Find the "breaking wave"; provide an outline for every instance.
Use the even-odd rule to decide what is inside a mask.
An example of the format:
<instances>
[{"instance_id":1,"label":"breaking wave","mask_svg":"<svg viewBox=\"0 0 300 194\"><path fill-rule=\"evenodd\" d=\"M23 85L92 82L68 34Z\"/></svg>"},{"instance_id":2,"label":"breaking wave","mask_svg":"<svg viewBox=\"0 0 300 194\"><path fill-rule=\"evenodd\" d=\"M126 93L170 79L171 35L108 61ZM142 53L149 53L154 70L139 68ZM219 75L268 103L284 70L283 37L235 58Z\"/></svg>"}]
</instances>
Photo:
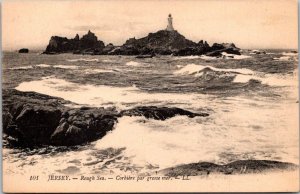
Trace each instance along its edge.
<instances>
[{"instance_id":1,"label":"breaking wave","mask_svg":"<svg viewBox=\"0 0 300 194\"><path fill-rule=\"evenodd\" d=\"M200 103L198 99L203 95L199 94L186 94L152 93L145 92L141 90L134 86L130 87L116 87L101 85L86 85L70 82L63 79L59 79L51 76L49 77L45 77L40 80L25 82L23 82L16 87L17 90L22 91L31 91L35 92L65 99L78 104L98 107L101 106L106 106L129 107L148 104L151 105L158 105L163 104L166 102L172 103L189 104L194 103L198 105Z\"/></svg>"},{"instance_id":2,"label":"breaking wave","mask_svg":"<svg viewBox=\"0 0 300 194\"><path fill-rule=\"evenodd\" d=\"M238 60L250 58L253 56L244 55L241 55L229 54L225 52L222 52L223 58L228 59L236 59Z\"/></svg>"},{"instance_id":3,"label":"breaking wave","mask_svg":"<svg viewBox=\"0 0 300 194\"><path fill-rule=\"evenodd\" d=\"M35 65L35 66L43 68L51 67L51 65L45 64L37 64L39 65Z\"/></svg>"},{"instance_id":4,"label":"breaking wave","mask_svg":"<svg viewBox=\"0 0 300 194\"><path fill-rule=\"evenodd\" d=\"M22 66L9 68L7 69L16 70L22 70L29 69L33 69L33 66L31 65L29 66Z\"/></svg>"},{"instance_id":5,"label":"breaking wave","mask_svg":"<svg viewBox=\"0 0 300 194\"><path fill-rule=\"evenodd\" d=\"M289 56L298 56L298 53L296 52L282 52L282 55Z\"/></svg>"},{"instance_id":6,"label":"breaking wave","mask_svg":"<svg viewBox=\"0 0 300 194\"><path fill-rule=\"evenodd\" d=\"M198 76L200 74L196 74L200 71L206 68L208 68L214 71L232 72L236 73L245 74L254 74L254 72L252 70L248 69L229 69L217 68L210 66L206 66L193 64L189 64L179 70L174 72L174 74L178 75L183 74L195 74L195 76Z\"/></svg>"},{"instance_id":7,"label":"breaking wave","mask_svg":"<svg viewBox=\"0 0 300 194\"><path fill-rule=\"evenodd\" d=\"M81 61L88 62L97 62L100 60L98 59L92 59L80 58L78 59L67 59L67 61L72 62L77 62Z\"/></svg>"},{"instance_id":8,"label":"breaking wave","mask_svg":"<svg viewBox=\"0 0 300 194\"><path fill-rule=\"evenodd\" d=\"M125 64L128 66L132 66L137 67L143 65L141 63L133 61L130 61Z\"/></svg>"},{"instance_id":9,"label":"breaking wave","mask_svg":"<svg viewBox=\"0 0 300 194\"><path fill-rule=\"evenodd\" d=\"M276 58L278 57L273 58L274 60L281 61L288 61L292 59L290 56L283 56L281 57L280 57Z\"/></svg>"},{"instance_id":10,"label":"breaking wave","mask_svg":"<svg viewBox=\"0 0 300 194\"><path fill-rule=\"evenodd\" d=\"M70 65L55 65L52 67L56 68L67 69L78 69L78 66Z\"/></svg>"},{"instance_id":11,"label":"breaking wave","mask_svg":"<svg viewBox=\"0 0 300 194\"><path fill-rule=\"evenodd\" d=\"M257 73L249 69L244 68L242 69L229 69L217 68L209 66L198 65L194 64L189 64L179 70L174 72L175 75L193 75L199 80L207 82L212 82L209 84L213 84L213 81L222 82L244 83L248 83L252 80L255 80L263 84L271 86L297 86L297 79L294 77L285 77L280 75L262 74Z\"/></svg>"},{"instance_id":12,"label":"breaking wave","mask_svg":"<svg viewBox=\"0 0 300 194\"><path fill-rule=\"evenodd\" d=\"M84 70L85 74L90 74L105 73L111 73L118 72L116 70L112 70L98 69L88 69Z\"/></svg>"}]
</instances>

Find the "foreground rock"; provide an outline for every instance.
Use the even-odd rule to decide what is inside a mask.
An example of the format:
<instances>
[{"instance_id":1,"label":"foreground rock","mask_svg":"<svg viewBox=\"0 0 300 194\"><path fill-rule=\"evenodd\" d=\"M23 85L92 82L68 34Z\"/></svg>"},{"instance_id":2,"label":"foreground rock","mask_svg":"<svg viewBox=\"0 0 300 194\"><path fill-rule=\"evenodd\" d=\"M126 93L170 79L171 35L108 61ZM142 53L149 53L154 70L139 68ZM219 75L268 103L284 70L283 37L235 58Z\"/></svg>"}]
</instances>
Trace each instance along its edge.
<instances>
[{"instance_id":1,"label":"foreground rock","mask_svg":"<svg viewBox=\"0 0 300 194\"><path fill-rule=\"evenodd\" d=\"M128 110L118 112L113 108L93 108L87 107L75 108L71 108L65 105L72 103L62 99L40 94L33 92L20 92L11 88L10 90L3 90L3 132L12 145L16 145L22 147L29 147L45 145L67 146L78 145L97 140L103 137L107 132L112 130L119 117L124 116L144 116L149 119L153 119L164 120L179 115L186 115L190 117L201 116L209 116L205 113L193 113L179 108L157 107L138 107Z\"/></svg>"},{"instance_id":2,"label":"foreground rock","mask_svg":"<svg viewBox=\"0 0 300 194\"><path fill-rule=\"evenodd\" d=\"M189 111L178 108L158 107L153 106L145 107L147 106L142 106L140 107L136 107L132 109L121 111L120 115L125 116L143 116L147 118L147 119L164 120L173 117L177 115L183 115L187 116L191 118L198 116L205 117L210 115L206 113L193 113Z\"/></svg>"},{"instance_id":3,"label":"foreground rock","mask_svg":"<svg viewBox=\"0 0 300 194\"><path fill-rule=\"evenodd\" d=\"M213 173L218 174L240 174L255 173L259 173L268 171L281 170L295 170L299 167L297 165L290 163L276 161L266 160L240 160L224 165L218 165L213 163L205 162L195 163L182 165L162 170L159 172L166 176L170 176L174 177L179 176L195 176L208 175Z\"/></svg>"},{"instance_id":4,"label":"foreground rock","mask_svg":"<svg viewBox=\"0 0 300 194\"><path fill-rule=\"evenodd\" d=\"M15 143L21 146L28 147L42 145L77 145L92 141L102 137L107 133L105 132L112 130L114 124L117 120L117 111L100 108L91 108L71 109L63 105L70 103L59 98L55 98L45 95L38 94L33 92L19 92L15 90L3 90L3 117L4 123L3 128L3 132L14 139Z\"/></svg>"},{"instance_id":5,"label":"foreground rock","mask_svg":"<svg viewBox=\"0 0 300 194\"><path fill-rule=\"evenodd\" d=\"M101 108L83 108L79 109L73 109L63 112L60 119L59 123L55 130L52 134L50 138L50 144L55 145L61 145L63 141L63 145L76 145L96 140L102 138L108 131L112 130L114 125L117 121L117 112Z\"/></svg>"}]
</instances>

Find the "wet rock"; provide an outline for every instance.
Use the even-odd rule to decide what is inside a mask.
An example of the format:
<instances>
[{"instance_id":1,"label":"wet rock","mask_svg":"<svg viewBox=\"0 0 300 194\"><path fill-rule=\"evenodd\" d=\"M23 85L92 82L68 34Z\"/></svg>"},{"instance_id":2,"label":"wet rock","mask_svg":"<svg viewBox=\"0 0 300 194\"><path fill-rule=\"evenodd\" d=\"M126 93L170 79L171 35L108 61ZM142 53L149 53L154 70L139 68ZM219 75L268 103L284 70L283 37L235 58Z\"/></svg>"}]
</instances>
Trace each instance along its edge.
<instances>
[{"instance_id":1,"label":"wet rock","mask_svg":"<svg viewBox=\"0 0 300 194\"><path fill-rule=\"evenodd\" d=\"M15 115L14 121L15 125L14 127L9 127L8 134L12 131L13 134L18 134L18 139L22 140L26 144L30 145L43 144L48 144L49 138L55 129L58 124L61 117L61 111L53 107L47 106L32 106L28 104L25 104L22 110L19 115Z\"/></svg>"},{"instance_id":2,"label":"wet rock","mask_svg":"<svg viewBox=\"0 0 300 194\"><path fill-rule=\"evenodd\" d=\"M77 145L93 141L102 137L106 134L107 131L112 130L114 124L117 120L117 112L114 110L107 110L103 108L87 108L71 109L63 105L71 102L69 102L59 98L57 98L32 92L21 92L14 90L3 90L3 116L4 120L3 131L6 135L13 137L18 143L19 146L28 147L43 145Z\"/></svg>"},{"instance_id":3,"label":"wet rock","mask_svg":"<svg viewBox=\"0 0 300 194\"><path fill-rule=\"evenodd\" d=\"M185 115L189 117L204 116L208 116L208 113L193 113L189 111L178 108L158 107L151 106L149 107L138 107L128 110L117 112L115 108L94 108L89 107L73 108L64 105L73 103L62 99L40 94L33 92L21 92L13 89L3 90L3 132L13 144L19 147L30 147L47 145L66 146L71 146L84 144L102 138L108 131L112 130L117 120L121 116L142 116L153 119L164 120L179 115Z\"/></svg>"},{"instance_id":4,"label":"wet rock","mask_svg":"<svg viewBox=\"0 0 300 194\"><path fill-rule=\"evenodd\" d=\"M114 125L117 120L117 113L98 108L88 108L90 109L84 108L86 109L74 109L70 110L66 113L64 113L66 119L62 121L51 136L50 141L52 145L76 145L81 144L99 139L105 135L108 131L112 130Z\"/></svg>"},{"instance_id":5,"label":"wet rock","mask_svg":"<svg viewBox=\"0 0 300 194\"><path fill-rule=\"evenodd\" d=\"M123 116L143 116L147 118L147 119L164 120L173 117L177 115L185 115L191 118L198 116L200 116L205 117L210 115L206 113L195 113L185 110L178 108L159 107L153 106L142 106L140 107L136 107L132 109L121 111L120 115Z\"/></svg>"},{"instance_id":6,"label":"wet rock","mask_svg":"<svg viewBox=\"0 0 300 194\"><path fill-rule=\"evenodd\" d=\"M212 173L219 174L240 174L255 173L259 173L268 171L283 170L294 170L299 169L297 165L290 163L276 161L266 160L240 160L224 165L218 165L213 163L203 162L187 164L182 165L161 170L160 172L166 176L195 176L208 175Z\"/></svg>"},{"instance_id":7,"label":"wet rock","mask_svg":"<svg viewBox=\"0 0 300 194\"><path fill-rule=\"evenodd\" d=\"M107 54L114 50L116 47L111 43L110 43L107 45L106 46L103 50L103 54Z\"/></svg>"},{"instance_id":8,"label":"wet rock","mask_svg":"<svg viewBox=\"0 0 300 194\"><path fill-rule=\"evenodd\" d=\"M221 43L223 44L214 43L210 49L208 53L205 54L208 56L216 57L220 57L222 56L222 52L225 52L229 54L241 55L240 51L241 50L234 45L236 44L230 43Z\"/></svg>"}]
</instances>

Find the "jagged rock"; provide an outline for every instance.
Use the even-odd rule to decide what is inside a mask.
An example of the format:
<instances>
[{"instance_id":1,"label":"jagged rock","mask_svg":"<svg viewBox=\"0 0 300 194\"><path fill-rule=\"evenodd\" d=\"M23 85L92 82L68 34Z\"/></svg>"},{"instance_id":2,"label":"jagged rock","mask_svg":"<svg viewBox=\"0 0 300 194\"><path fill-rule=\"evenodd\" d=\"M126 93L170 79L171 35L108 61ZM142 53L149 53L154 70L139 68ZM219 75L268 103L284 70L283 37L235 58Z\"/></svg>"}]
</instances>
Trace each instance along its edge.
<instances>
[{"instance_id":1,"label":"jagged rock","mask_svg":"<svg viewBox=\"0 0 300 194\"><path fill-rule=\"evenodd\" d=\"M69 102L59 98L57 98L32 92L21 92L14 90L3 90L3 120L5 120L3 127L3 132L8 135L14 138L18 141L18 145L28 147L42 145L77 145L93 141L104 136L107 131L112 130L113 126L116 121L118 116L116 111L102 108L91 108L71 109L63 105L71 102Z\"/></svg>"},{"instance_id":2,"label":"jagged rock","mask_svg":"<svg viewBox=\"0 0 300 194\"><path fill-rule=\"evenodd\" d=\"M223 44L214 43L210 49L210 52L206 53L207 56L220 57L222 56L222 52L225 52L229 54L241 55L240 50L240 49L236 47L233 43L221 43Z\"/></svg>"},{"instance_id":3,"label":"jagged rock","mask_svg":"<svg viewBox=\"0 0 300 194\"><path fill-rule=\"evenodd\" d=\"M76 35L74 39L69 39L65 37L53 36L51 38L44 54L49 54L68 53L73 53L80 54L78 53L85 54L101 54L103 49L105 46L103 42L99 40L98 39L95 35L95 34L90 31L87 31L89 32L80 39L78 34Z\"/></svg>"},{"instance_id":4,"label":"jagged rock","mask_svg":"<svg viewBox=\"0 0 300 194\"><path fill-rule=\"evenodd\" d=\"M242 174L255 173L259 173L272 170L272 171L277 170L295 170L299 167L297 165L290 163L276 161L268 160L240 160L238 161L232 162L228 164L222 165L218 165L213 163L205 162L186 164L165 169L161 170L160 173L166 176L176 177L179 176L199 176L204 175L206 176L213 173L218 174Z\"/></svg>"},{"instance_id":5,"label":"jagged rock","mask_svg":"<svg viewBox=\"0 0 300 194\"><path fill-rule=\"evenodd\" d=\"M164 120L173 117L177 115L185 115L192 118L198 116L200 116L205 117L210 115L206 113L193 113L189 111L178 108L159 107L153 106L145 107L147 106L142 106L140 107L136 107L132 109L121 111L120 114L122 116L143 116L147 118L147 119Z\"/></svg>"},{"instance_id":6,"label":"jagged rock","mask_svg":"<svg viewBox=\"0 0 300 194\"><path fill-rule=\"evenodd\" d=\"M161 30L154 33L150 33L146 36L140 39L132 38L128 39L122 46L115 46L110 43L105 47L103 42L98 40L94 33L90 32L90 31L80 39L78 33L74 39L68 39L64 37L53 36L49 42L49 44L46 49L45 54L69 53L80 54L103 55L149 55L170 55L172 54L178 56L196 55L200 55L208 53L208 56L221 56L221 52L226 52L230 54L240 54L239 49L232 43L214 44L211 48L207 42L202 40L197 43L187 39L182 35L175 30Z\"/></svg>"},{"instance_id":7,"label":"jagged rock","mask_svg":"<svg viewBox=\"0 0 300 194\"><path fill-rule=\"evenodd\" d=\"M211 48L211 51L218 52L225 52L229 54L233 54L240 55L240 49L235 46L235 44L231 43L221 43L223 44L214 43Z\"/></svg>"},{"instance_id":8,"label":"jagged rock","mask_svg":"<svg viewBox=\"0 0 300 194\"><path fill-rule=\"evenodd\" d=\"M102 108L89 108L85 109L74 109L64 112L59 124L51 136L50 143L53 145L59 145L63 142L64 145L76 145L81 144L87 142L96 140L104 136L106 132L112 130L115 123L117 121L116 112L109 111Z\"/></svg>"},{"instance_id":9,"label":"jagged rock","mask_svg":"<svg viewBox=\"0 0 300 194\"><path fill-rule=\"evenodd\" d=\"M72 103L63 99L40 94L33 92L21 92L14 89L3 90L3 133L9 137L5 139L13 139L13 144L22 147L29 147L45 145L67 146L78 145L97 140L103 137L108 131L112 130L119 117L124 116L144 116L148 118L163 120L178 115L186 115L190 117L201 116L209 116L205 113L193 113L179 108L155 107L138 107L128 110L118 112L113 108L91 108L87 107L73 108L64 105Z\"/></svg>"},{"instance_id":10,"label":"jagged rock","mask_svg":"<svg viewBox=\"0 0 300 194\"><path fill-rule=\"evenodd\" d=\"M29 53L29 49L27 48L23 48L18 51L20 53Z\"/></svg>"},{"instance_id":11,"label":"jagged rock","mask_svg":"<svg viewBox=\"0 0 300 194\"><path fill-rule=\"evenodd\" d=\"M106 54L107 54L112 51L116 48L112 43L110 43L103 49L103 53Z\"/></svg>"},{"instance_id":12,"label":"jagged rock","mask_svg":"<svg viewBox=\"0 0 300 194\"><path fill-rule=\"evenodd\" d=\"M141 54L143 55L155 53L156 54L166 55L167 54L171 54L175 51L189 47L195 47L198 45L197 44L187 39L176 31L173 31L161 30L155 33L149 33L148 36L139 39L133 38L128 39L125 43L125 44L122 45L121 54L130 55L137 55Z\"/></svg>"}]
</instances>

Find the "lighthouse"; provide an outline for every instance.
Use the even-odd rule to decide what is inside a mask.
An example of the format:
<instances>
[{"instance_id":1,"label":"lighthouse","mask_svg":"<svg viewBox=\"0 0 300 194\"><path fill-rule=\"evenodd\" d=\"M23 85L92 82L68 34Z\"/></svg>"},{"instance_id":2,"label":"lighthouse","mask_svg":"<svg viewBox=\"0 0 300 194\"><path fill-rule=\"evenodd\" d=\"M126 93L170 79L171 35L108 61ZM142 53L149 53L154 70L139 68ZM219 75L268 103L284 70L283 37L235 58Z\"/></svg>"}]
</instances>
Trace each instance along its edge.
<instances>
[{"instance_id":1,"label":"lighthouse","mask_svg":"<svg viewBox=\"0 0 300 194\"><path fill-rule=\"evenodd\" d=\"M169 14L168 19L168 24L166 30L169 31L174 31L173 25L172 22L173 18L172 18L171 14Z\"/></svg>"}]
</instances>

